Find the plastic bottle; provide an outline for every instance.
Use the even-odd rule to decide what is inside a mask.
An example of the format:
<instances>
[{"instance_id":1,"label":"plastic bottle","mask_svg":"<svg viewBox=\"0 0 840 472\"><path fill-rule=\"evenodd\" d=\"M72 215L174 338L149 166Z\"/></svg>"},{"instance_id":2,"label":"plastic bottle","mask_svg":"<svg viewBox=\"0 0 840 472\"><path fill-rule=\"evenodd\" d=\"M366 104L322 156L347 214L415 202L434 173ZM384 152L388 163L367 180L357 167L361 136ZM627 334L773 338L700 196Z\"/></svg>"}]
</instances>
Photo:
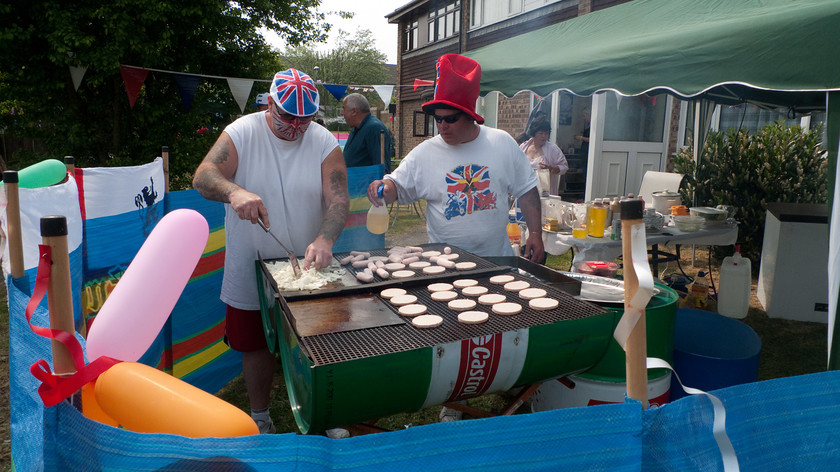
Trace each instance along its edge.
<instances>
[{"instance_id":1,"label":"plastic bottle","mask_svg":"<svg viewBox=\"0 0 840 472\"><path fill-rule=\"evenodd\" d=\"M725 257L721 265L717 312L722 315L733 318L742 319L746 317L749 309L751 289L751 261L747 258L742 257L740 253L740 246L736 245L734 256Z\"/></svg>"},{"instance_id":2,"label":"plastic bottle","mask_svg":"<svg viewBox=\"0 0 840 472\"><path fill-rule=\"evenodd\" d=\"M509 222L506 228L510 243L514 248L514 252L518 252L517 251L521 245L521 229L516 220L516 215L514 210L511 210L509 217Z\"/></svg>"},{"instance_id":3,"label":"plastic bottle","mask_svg":"<svg viewBox=\"0 0 840 472\"><path fill-rule=\"evenodd\" d=\"M603 237L606 225L606 214L607 212L606 207L600 198L595 200L595 201L589 212L588 224L587 225L589 236L600 238Z\"/></svg>"},{"instance_id":4,"label":"plastic bottle","mask_svg":"<svg viewBox=\"0 0 840 472\"><path fill-rule=\"evenodd\" d=\"M384 184L378 188L377 194L380 198L380 206L371 205L367 215L366 224L367 230L373 234L383 234L387 231L389 224L389 215L387 206L385 204L383 196Z\"/></svg>"},{"instance_id":5,"label":"plastic bottle","mask_svg":"<svg viewBox=\"0 0 840 472\"><path fill-rule=\"evenodd\" d=\"M689 292L685 299L683 301L683 306L689 308L705 310L714 310L714 306L710 306L710 287L706 272L700 270L696 275L693 282L688 288Z\"/></svg>"}]
</instances>

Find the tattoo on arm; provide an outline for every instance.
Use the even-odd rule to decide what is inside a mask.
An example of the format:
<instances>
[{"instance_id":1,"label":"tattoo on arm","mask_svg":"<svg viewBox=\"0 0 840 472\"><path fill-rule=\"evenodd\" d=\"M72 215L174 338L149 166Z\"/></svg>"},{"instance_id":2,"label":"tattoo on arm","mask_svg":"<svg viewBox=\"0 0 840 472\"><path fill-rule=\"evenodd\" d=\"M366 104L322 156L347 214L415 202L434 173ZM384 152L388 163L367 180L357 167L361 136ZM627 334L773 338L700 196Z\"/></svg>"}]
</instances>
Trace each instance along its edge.
<instances>
[{"instance_id":1,"label":"tattoo on arm","mask_svg":"<svg viewBox=\"0 0 840 472\"><path fill-rule=\"evenodd\" d=\"M339 236L345 225L349 212L349 198L346 173L339 170L335 170L329 175L331 196L327 199L330 203L325 213L321 229L319 234L324 238L334 242Z\"/></svg>"},{"instance_id":2,"label":"tattoo on arm","mask_svg":"<svg viewBox=\"0 0 840 472\"><path fill-rule=\"evenodd\" d=\"M234 191L240 187L232 182L223 175L219 167L227 162L230 155L229 143L217 141L205 157L203 162L199 166L194 177L193 184L194 188L204 197L211 200L229 203L229 195Z\"/></svg>"}]
</instances>

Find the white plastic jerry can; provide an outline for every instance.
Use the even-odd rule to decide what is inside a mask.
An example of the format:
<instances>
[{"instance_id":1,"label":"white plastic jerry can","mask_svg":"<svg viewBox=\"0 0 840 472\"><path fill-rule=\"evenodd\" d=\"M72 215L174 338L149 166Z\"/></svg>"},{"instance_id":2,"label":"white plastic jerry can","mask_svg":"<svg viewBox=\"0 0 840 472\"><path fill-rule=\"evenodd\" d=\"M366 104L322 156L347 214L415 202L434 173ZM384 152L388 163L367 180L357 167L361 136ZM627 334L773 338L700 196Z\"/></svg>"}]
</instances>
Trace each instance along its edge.
<instances>
[{"instance_id":1,"label":"white plastic jerry can","mask_svg":"<svg viewBox=\"0 0 840 472\"><path fill-rule=\"evenodd\" d=\"M750 303L751 285L751 260L740 255L740 246L736 245L735 255L724 258L720 271L719 289L717 305L718 314L733 318L742 319L747 316Z\"/></svg>"}]
</instances>

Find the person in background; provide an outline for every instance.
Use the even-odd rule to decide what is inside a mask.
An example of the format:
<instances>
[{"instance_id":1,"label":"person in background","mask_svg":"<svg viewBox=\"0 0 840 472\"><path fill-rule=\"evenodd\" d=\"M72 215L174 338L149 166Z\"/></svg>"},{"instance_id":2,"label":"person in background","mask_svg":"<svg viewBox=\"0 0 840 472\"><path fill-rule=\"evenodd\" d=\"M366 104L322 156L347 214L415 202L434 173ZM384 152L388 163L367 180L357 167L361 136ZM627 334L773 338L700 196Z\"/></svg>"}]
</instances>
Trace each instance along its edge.
<instances>
[{"instance_id":1,"label":"person in background","mask_svg":"<svg viewBox=\"0 0 840 472\"><path fill-rule=\"evenodd\" d=\"M257 112L263 112L267 110L269 105L269 93L261 93L263 94L258 94L256 98L255 103L250 106L255 107Z\"/></svg>"},{"instance_id":2,"label":"person in background","mask_svg":"<svg viewBox=\"0 0 840 472\"><path fill-rule=\"evenodd\" d=\"M343 100L341 113L351 130L343 150L347 167L352 167L376 165L382 163L381 154L382 148L381 135L384 131L384 145L385 155L384 160L386 172L390 171L390 159L391 139L390 132L383 123L370 113L370 106L368 100L362 95L358 93L353 93L346 96Z\"/></svg>"},{"instance_id":3,"label":"person in background","mask_svg":"<svg viewBox=\"0 0 840 472\"><path fill-rule=\"evenodd\" d=\"M262 434L276 431L268 410L276 358L268 349L263 331L254 261L258 259L258 253L265 259L287 256L274 239L255 224L260 220L295 253L304 255L303 270L327 267L332 261L332 247L344 226L350 210L346 168L336 137L322 126L310 126L319 104L319 94L311 77L297 70L289 69L276 73L272 81L268 110L243 116L227 126L196 170L193 182L194 188L207 199L224 202L226 247L221 299L226 305L226 340L231 348L242 353L242 367L252 415Z\"/></svg>"},{"instance_id":4,"label":"person in background","mask_svg":"<svg viewBox=\"0 0 840 472\"><path fill-rule=\"evenodd\" d=\"M551 175L551 183L549 191L550 195L558 195L560 177L568 171L569 167L565 156L558 146L549 141L551 127L549 121L542 119L530 123L526 132L531 138L521 144L520 147L528 158L531 164L534 169L548 169Z\"/></svg>"},{"instance_id":5,"label":"person in background","mask_svg":"<svg viewBox=\"0 0 840 472\"><path fill-rule=\"evenodd\" d=\"M373 205L379 206L378 189L382 185L385 205L398 201L404 204L420 199L427 200L426 214L429 242L454 245L479 256L514 256L506 230L508 219L508 195L517 198L529 231L523 255L535 263L544 260L540 198L537 188L537 178L526 156L507 132L481 125L485 120L474 111L480 88L481 67L475 60L456 54L445 54L438 59L436 85L433 100L422 104L422 110L434 118L439 134L415 147L401 162L396 171L370 183L367 196ZM439 416L441 421L453 421L461 418L463 412L444 406Z\"/></svg>"},{"instance_id":6,"label":"person in background","mask_svg":"<svg viewBox=\"0 0 840 472\"><path fill-rule=\"evenodd\" d=\"M588 152L590 140L590 130L591 112L588 107L583 109L582 113L582 117L584 122L584 127L582 133L573 137L577 140L581 142L581 146L579 152L579 154L585 157L588 156Z\"/></svg>"}]
</instances>

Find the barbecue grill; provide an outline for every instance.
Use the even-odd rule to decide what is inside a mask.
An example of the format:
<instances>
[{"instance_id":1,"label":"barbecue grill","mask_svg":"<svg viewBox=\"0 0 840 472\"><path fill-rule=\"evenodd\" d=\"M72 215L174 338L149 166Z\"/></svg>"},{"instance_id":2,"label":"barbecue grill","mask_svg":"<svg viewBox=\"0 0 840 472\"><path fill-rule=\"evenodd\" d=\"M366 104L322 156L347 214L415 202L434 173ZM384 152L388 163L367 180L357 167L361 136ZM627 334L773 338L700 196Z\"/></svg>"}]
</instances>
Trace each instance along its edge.
<instances>
[{"instance_id":1,"label":"barbecue grill","mask_svg":"<svg viewBox=\"0 0 840 472\"><path fill-rule=\"evenodd\" d=\"M279 290L266 264L284 259L257 260L261 310L269 350L280 355L290 403L300 431L306 434L444 403L508 389L587 370L604 356L621 313L573 297L580 290L580 282L521 258L482 258L450 245L461 261L476 261L475 269L464 271L448 270L440 275L418 275L407 279L377 279L364 285L355 279L353 267L346 266L348 273L340 282L317 290L292 292ZM434 282L450 282L464 278L475 279L492 293L501 293L524 306L521 313L511 316L493 315L490 308L480 305L476 309L492 313L487 322L471 326L457 322L457 313L448 309L445 302L432 301L427 286ZM414 328L409 318L403 317L379 293L387 287L402 287L428 307L429 312L443 316L443 325L432 329ZM488 281L491 276L506 273L544 289L560 302L557 309L534 311L518 295ZM443 250L444 244L426 244L422 250ZM371 255L386 255L386 249L371 250ZM337 260L348 254L335 254Z\"/></svg>"}]
</instances>

